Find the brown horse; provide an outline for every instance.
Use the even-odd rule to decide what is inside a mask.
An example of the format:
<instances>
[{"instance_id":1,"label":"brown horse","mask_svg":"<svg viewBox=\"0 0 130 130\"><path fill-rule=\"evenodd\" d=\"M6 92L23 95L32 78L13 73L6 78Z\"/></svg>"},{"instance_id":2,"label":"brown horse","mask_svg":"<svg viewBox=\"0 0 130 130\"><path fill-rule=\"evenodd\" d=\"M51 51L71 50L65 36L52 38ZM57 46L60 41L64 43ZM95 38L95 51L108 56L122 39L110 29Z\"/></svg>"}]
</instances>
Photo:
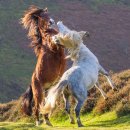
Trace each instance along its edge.
<instances>
[{"instance_id":1,"label":"brown horse","mask_svg":"<svg viewBox=\"0 0 130 130\"><path fill-rule=\"evenodd\" d=\"M51 28L51 25L53 21L49 16L49 14L47 9L41 9L37 7L33 6L31 6L25 13L23 19L22 17L21 22L25 28L29 30L28 37L32 39L32 41L31 45L34 49L35 53L37 57L37 63L34 71L32 77L31 84L27 90L24 94L22 98L22 109L25 114L30 115L32 114L32 102L34 99L34 113L36 117L36 123L38 126L39 122L39 108L41 103L44 102L44 96L45 91L53 85L63 73L65 68L65 60L64 49L60 46L58 46L52 43L52 41L51 37L56 34L58 33L55 28ZM44 115L45 123L49 125L51 125L48 118L48 115Z\"/></svg>"}]
</instances>

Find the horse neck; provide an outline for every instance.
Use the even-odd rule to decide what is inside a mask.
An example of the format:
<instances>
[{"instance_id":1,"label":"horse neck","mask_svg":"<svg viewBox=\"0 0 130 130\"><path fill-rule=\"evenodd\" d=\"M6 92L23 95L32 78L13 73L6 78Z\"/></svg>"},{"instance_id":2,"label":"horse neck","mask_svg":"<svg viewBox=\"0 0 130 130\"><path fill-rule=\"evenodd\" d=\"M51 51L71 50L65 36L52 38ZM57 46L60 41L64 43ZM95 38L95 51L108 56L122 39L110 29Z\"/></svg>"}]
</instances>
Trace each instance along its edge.
<instances>
[{"instance_id":1,"label":"horse neck","mask_svg":"<svg viewBox=\"0 0 130 130\"><path fill-rule=\"evenodd\" d=\"M91 59L89 60L94 59L96 62L97 60L97 59L95 55L82 43L81 43L79 47L79 52L76 53L80 53L79 54L78 58L73 61L81 61L86 59L87 60Z\"/></svg>"},{"instance_id":2,"label":"horse neck","mask_svg":"<svg viewBox=\"0 0 130 130\"><path fill-rule=\"evenodd\" d=\"M53 29L46 29L48 28L42 29L40 27L38 28L39 30L41 40L42 39L40 43L38 44L42 47L39 48L41 48L38 53L37 55L38 57L40 53L45 53L46 52L52 54L52 52L56 53L60 53L61 55L65 52L64 51L61 47L57 47L57 45L53 44L51 38L53 35L57 34L57 31ZM37 47L38 49L38 46Z\"/></svg>"},{"instance_id":3,"label":"horse neck","mask_svg":"<svg viewBox=\"0 0 130 130\"><path fill-rule=\"evenodd\" d=\"M84 60L87 62L89 62L93 64L96 63L97 64L99 62L96 56L83 44L82 44L80 49L80 53L78 54L80 54L79 58L81 62Z\"/></svg>"},{"instance_id":4,"label":"horse neck","mask_svg":"<svg viewBox=\"0 0 130 130\"><path fill-rule=\"evenodd\" d=\"M72 30L70 30L70 29L63 24L58 24L58 26L60 34L64 35Z\"/></svg>"},{"instance_id":5,"label":"horse neck","mask_svg":"<svg viewBox=\"0 0 130 130\"><path fill-rule=\"evenodd\" d=\"M43 29L39 29L40 31L42 42L41 40L43 47L45 47L43 46L50 48L51 46L51 37L47 32L46 34L46 29L42 30Z\"/></svg>"},{"instance_id":6,"label":"horse neck","mask_svg":"<svg viewBox=\"0 0 130 130\"><path fill-rule=\"evenodd\" d=\"M82 44L81 42L79 46L74 46L76 47L70 48L68 49L71 57L70 56L71 60L73 60L74 61L79 59L79 55L82 55L83 51L82 53L81 48L84 48L82 46L83 42Z\"/></svg>"}]
</instances>

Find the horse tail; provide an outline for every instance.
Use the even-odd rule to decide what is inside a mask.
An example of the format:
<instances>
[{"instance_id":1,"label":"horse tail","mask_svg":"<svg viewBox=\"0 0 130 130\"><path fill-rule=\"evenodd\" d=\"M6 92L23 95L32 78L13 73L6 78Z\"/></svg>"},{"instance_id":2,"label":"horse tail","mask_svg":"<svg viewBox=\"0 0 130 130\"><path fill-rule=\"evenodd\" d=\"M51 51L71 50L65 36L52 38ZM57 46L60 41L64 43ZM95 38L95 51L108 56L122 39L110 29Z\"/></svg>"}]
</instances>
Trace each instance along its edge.
<instances>
[{"instance_id":1,"label":"horse tail","mask_svg":"<svg viewBox=\"0 0 130 130\"><path fill-rule=\"evenodd\" d=\"M68 85L68 81L66 80L62 80L64 81L59 82L56 86L51 88L48 93L47 97L45 101L45 105L44 106L40 106L40 110L42 114L47 114L52 113L52 112L55 107L56 101L57 99L60 95L63 89Z\"/></svg>"},{"instance_id":2,"label":"horse tail","mask_svg":"<svg viewBox=\"0 0 130 130\"><path fill-rule=\"evenodd\" d=\"M22 95L22 99L21 108L22 112L27 115L30 116L32 115L32 106L33 96L31 84L27 89L25 93Z\"/></svg>"}]
</instances>

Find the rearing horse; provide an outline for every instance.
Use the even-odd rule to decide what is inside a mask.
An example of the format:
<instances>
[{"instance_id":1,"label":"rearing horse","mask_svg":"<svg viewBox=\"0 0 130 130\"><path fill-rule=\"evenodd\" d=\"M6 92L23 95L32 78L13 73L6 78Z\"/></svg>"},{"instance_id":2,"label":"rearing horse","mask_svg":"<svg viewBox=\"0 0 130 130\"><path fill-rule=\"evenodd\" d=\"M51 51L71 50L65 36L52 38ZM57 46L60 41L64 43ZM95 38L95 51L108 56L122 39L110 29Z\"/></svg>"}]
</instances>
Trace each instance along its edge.
<instances>
[{"instance_id":1,"label":"rearing horse","mask_svg":"<svg viewBox=\"0 0 130 130\"><path fill-rule=\"evenodd\" d=\"M32 102L34 99L34 113L36 117L36 125L40 124L39 123L39 107L44 99L45 94L44 96L45 91L53 85L63 73L65 68L65 60L64 49L60 46L58 46L52 43L52 41L51 37L58 33L54 28L51 28L51 24L54 22L49 16L48 10L46 9L41 9L37 7L33 6L31 6L25 13L23 19L22 17L21 22L25 28L26 29L28 29L28 37L32 40L31 47L33 47L36 55L37 57L37 63L34 71L32 77L31 84L24 94L22 98L22 110L25 114L30 115L32 114ZM48 118L48 115L44 115L44 117L46 124L51 125Z\"/></svg>"}]
</instances>

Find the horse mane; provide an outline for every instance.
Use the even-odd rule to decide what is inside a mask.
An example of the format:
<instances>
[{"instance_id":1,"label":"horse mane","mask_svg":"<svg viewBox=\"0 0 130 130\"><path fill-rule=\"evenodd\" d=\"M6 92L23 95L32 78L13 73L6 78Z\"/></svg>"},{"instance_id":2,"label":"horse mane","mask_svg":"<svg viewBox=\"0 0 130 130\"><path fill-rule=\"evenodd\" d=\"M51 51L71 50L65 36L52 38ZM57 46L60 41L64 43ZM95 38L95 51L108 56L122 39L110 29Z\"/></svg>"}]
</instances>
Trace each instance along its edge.
<instances>
[{"instance_id":1,"label":"horse mane","mask_svg":"<svg viewBox=\"0 0 130 130\"><path fill-rule=\"evenodd\" d=\"M65 34L60 33L53 37L57 39L58 39L60 43L62 43L63 46L66 46L67 49L69 54L70 55L66 56L66 59L71 59L73 61L79 57L80 46L82 42L83 44L83 36L80 34L81 33L74 30L68 30L68 32L65 32ZM65 28L67 27L65 26L64 26ZM68 45L69 43L69 47Z\"/></svg>"},{"instance_id":2,"label":"horse mane","mask_svg":"<svg viewBox=\"0 0 130 130\"><path fill-rule=\"evenodd\" d=\"M36 55L38 55L41 47L42 45L42 38L38 25L38 17L44 10L39 8L35 6L30 6L30 8L26 11L25 12L23 18L21 18L21 23L25 29L28 29L28 35L29 39L33 40L32 41L30 45L33 49L34 47L34 51Z\"/></svg>"}]
</instances>

